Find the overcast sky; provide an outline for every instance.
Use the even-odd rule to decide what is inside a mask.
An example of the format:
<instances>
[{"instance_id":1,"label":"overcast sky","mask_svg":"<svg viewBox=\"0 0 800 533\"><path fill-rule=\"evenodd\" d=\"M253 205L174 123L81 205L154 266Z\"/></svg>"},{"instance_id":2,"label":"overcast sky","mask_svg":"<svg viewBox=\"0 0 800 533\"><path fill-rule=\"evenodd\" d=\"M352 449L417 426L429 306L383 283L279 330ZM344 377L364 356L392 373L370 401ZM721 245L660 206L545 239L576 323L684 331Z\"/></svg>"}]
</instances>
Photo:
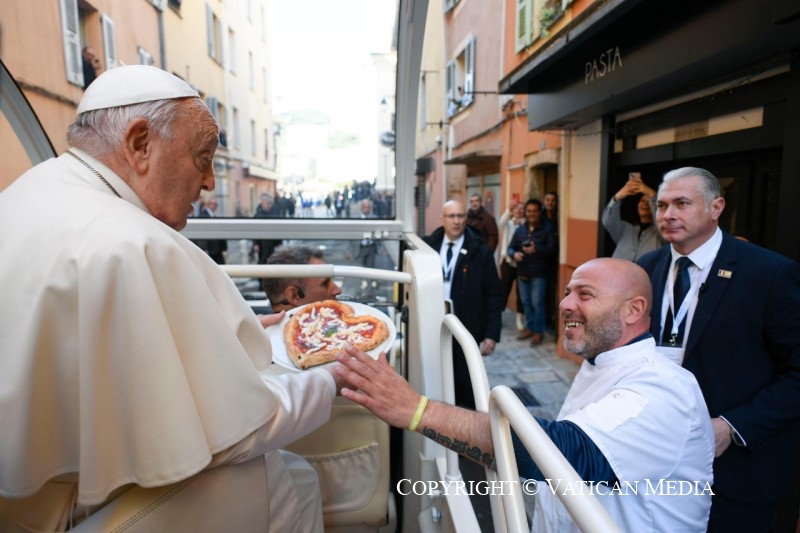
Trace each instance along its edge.
<instances>
[{"instance_id":1,"label":"overcast sky","mask_svg":"<svg viewBox=\"0 0 800 533\"><path fill-rule=\"evenodd\" d=\"M321 128L287 127L283 139L284 167L280 170L287 175L307 175L304 169L313 168L317 179L336 183L376 179L378 164L378 115L380 98L371 54L390 52L397 0L267 0L272 56L271 60L273 113L277 117L292 111L317 111L329 118L329 123ZM330 139L355 139L355 143L348 143L332 150Z\"/></svg>"},{"instance_id":2,"label":"overcast sky","mask_svg":"<svg viewBox=\"0 0 800 533\"><path fill-rule=\"evenodd\" d=\"M370 53L389 52L397 0L268 0L270 28L272 39L272 61L274 104L276 113L294 109L306 109L315 107L334 115L339 110L363 104L366 90L375 95L374 87L363 87L373 81L367 67L371 64Z\"/></svg>"}]
</instances>

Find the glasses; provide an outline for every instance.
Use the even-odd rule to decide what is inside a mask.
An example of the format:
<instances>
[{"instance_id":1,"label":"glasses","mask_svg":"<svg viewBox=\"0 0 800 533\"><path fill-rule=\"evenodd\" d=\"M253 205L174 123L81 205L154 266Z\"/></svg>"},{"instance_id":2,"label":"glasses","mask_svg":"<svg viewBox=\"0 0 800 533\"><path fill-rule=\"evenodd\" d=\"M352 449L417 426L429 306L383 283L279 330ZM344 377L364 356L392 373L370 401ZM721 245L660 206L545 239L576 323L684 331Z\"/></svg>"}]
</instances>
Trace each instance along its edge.
<instances>
[{"instance_id":1,"label":"glasses","mask_svg":"<svg viewBox=\"0 0 800 533\"><path fill-rule=\"evenodd\" d=\"M466 218L466 214L447 214L442 216L450 220L462 220Z\"/></svg>"}]
</instances>

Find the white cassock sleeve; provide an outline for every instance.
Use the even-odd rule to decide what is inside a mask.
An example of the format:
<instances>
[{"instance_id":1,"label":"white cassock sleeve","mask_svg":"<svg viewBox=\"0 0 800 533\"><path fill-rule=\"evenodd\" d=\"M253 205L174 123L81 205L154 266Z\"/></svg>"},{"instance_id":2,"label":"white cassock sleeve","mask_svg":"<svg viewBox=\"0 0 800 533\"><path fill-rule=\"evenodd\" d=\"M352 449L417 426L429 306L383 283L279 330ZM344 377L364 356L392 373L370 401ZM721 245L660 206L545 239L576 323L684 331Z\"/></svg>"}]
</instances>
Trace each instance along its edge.
<instances>
[{"instance_id":1,"label":"white cassock sleeve","mask_svg":"<svg viewBox=\"0 0 800 533\"><path fill-rule=\"evenodd\" d=\"M274 365L258 373L279 402L279 407L268 422L237 444L214 455L212 466L228 463L236 463L249 460L270 451L276 450L310 433L328 421L336 391L336 386L332 375L325 369L314 369L299 373L282 373L273 371Z\"/></svg>"}]
</instances>

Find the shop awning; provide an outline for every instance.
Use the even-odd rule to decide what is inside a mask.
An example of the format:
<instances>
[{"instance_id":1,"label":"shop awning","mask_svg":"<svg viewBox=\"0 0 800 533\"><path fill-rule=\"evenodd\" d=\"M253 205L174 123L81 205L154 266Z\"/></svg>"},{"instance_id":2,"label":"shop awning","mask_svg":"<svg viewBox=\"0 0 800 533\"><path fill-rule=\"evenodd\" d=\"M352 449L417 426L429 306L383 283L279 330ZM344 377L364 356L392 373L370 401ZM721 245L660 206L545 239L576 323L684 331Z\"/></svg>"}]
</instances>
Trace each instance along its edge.
<instances>
[{"instance_id":1,"label":"shop awning","mask_svg":"<svg viewBox=\"0 0 800 533\"><path fill-rule=\"evenodd\" d=\"M528 117L530 130L573 129L611 113L615 113L702 89L738 77L756 74L788 62L789 52L800 45L800 5L794 0L670 0L610 0L590 7L572 21L545 47L500 81L499 90L505 94L529 94Z\"/></svg>"}]
</instances>

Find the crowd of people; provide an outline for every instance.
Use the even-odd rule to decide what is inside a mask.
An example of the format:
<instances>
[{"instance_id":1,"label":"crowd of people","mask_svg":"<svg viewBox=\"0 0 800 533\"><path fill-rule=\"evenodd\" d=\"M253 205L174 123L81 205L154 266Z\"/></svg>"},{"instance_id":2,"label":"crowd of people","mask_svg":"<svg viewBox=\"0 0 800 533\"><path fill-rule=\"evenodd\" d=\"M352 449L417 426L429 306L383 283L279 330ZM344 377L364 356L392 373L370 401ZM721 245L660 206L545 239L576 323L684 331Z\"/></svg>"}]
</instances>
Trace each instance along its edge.
<instances>
[{"instance_id":1,"label":"crowd of people","mask_svg":"<svg viewBox=\"0 0 800 533\"><path fill-rule=\"evenodd\" d=\"M454 345L456 407L419 395L387 362L349 348L336 356L339 364L298 373L278 373L270 366L272 350L263 328L281 321L283 311L314 298L336 298L338 289L329 278L287 279L268 287L277 315L256 316L212 257L212 253L179 234L202 191L214 191L213 157L219 141L219 127L195 90L177 77L151 66L121 66L98 76L86 90L68 134L68 151L27 171L0 195L0 226L16 229L0 233L0 279L15 280L4 287L6 304L0 312L0 428L0 530L66 531L124 493L130 486L157 487L173 484L215 467L267 456L269 501L249 503L268 506L272 531L323 531L318 484L301 483L279 449L325 423L337 393L363 406L391 425L415 431L492 469L494 454L487 415L477 412L462 357ZM556 419L535 419L585 480L612 487L599 501L625 531L770 531L774 509L793 483L800 415L800 264L728 234L718 227L725 203L717 178L704 169L685 167L667 173L655 190L634 176L610 201L602 217L620 250L616 257L592 259L574 269L559 305L563 348L584 360ZM514 276L525 316L522 336L534 346L542 342L547 318L546 297L558 251L557 196L512 205L498 224L476 196L442 205L441 226L424 240L441 258L444 298L469 330L483 355L491 356L500 340L500 318L513 286L497 274ZM551 491L542 489L537 496L534 525L542 531L576 530ZM288 251L273 241L259 244L258 254L271 246L263 261L323 262L312 250ZM695 488L690 495L612 491L645 483L689 483ZM624 225L615 210L620 200L641 194L638 224ZM518 438L514 445L522 478L545 479ZM276 216L275 200L265 194L255 216ZM373 201L361 198L361 215L375 215ZM205 216L215 216L207 201Z\"/></svg>"}]
</instances>

